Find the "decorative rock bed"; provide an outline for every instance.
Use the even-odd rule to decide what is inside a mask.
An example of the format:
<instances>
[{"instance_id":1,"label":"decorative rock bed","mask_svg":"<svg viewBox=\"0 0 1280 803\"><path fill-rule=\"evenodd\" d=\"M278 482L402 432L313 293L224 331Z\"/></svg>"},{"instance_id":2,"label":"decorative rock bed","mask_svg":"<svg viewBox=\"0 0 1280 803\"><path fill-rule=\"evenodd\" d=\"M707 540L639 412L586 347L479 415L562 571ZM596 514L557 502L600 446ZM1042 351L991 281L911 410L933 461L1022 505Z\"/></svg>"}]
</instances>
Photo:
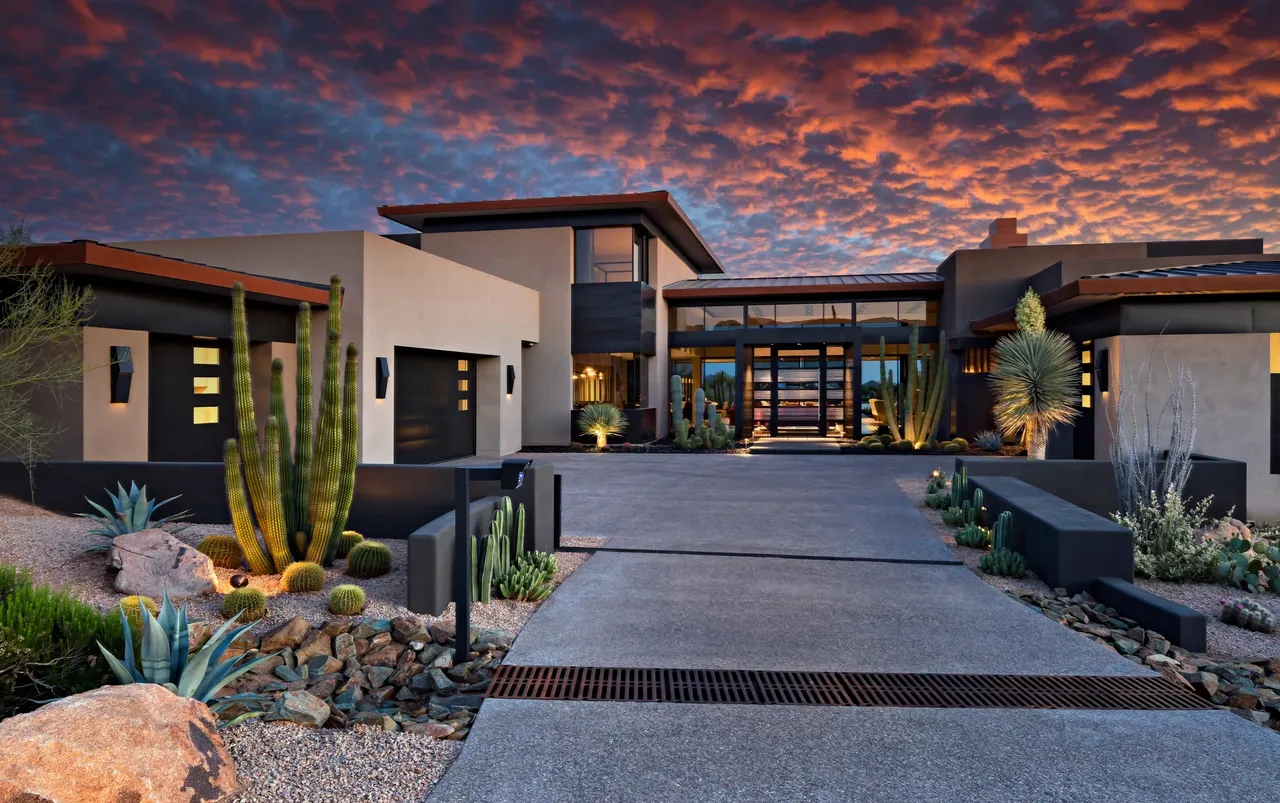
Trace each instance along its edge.
<instances>
[{"instance_id":1,"label":"decorative rock bed","mask_svg":"<svg viewBox=\"0 0 1280 803\"><path fill-rule=\"evenodd\" d=\"M1059 587L1050 595L1024 591L1007 593L1014 598L1120 654L1135 663L1149 667L1175 682L1186 684L1207 700L1261 725L1280 731L1280 657L1249 660L1222 659L1199 653L1192 653L1173 645L1159 633L1142 628L1133 620L1119 615L1116 610L1100 603L1084 592L1071 596Z\"/></svg>"},{"instance_id":2,"label":"decorative rock bed","mask_svg":"<svg viewBox=\"0 0 1280 803\"><path fill-rule=\"evenodd\" d=\"M423 625L407 616L393 619L330 619L317 628L300 616L257 638L250 630L234 643L228 655L257 651L273 656L223 690L218 697L252 692L262 698L232 705L221 714L225 721L246 714L258 714L267 721L286 720L307 727L339 728L358 725L457 740L464 739L490 681L493 668L500 664L514 637L504 630L473 628L469 661L454 667L455 637L454 628L439 624Z\"/></svg>"}]
</instances>

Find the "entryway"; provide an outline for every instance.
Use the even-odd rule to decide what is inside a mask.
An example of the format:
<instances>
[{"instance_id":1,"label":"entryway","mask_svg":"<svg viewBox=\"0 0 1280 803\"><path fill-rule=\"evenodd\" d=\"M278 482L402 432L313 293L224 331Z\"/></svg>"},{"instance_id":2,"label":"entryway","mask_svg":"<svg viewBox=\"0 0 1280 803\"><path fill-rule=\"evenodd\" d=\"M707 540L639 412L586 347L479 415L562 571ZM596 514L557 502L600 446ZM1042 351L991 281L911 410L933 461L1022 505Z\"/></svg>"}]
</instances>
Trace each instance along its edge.
<instances>
[{"instance_id":1,"label":"entryway","mask_svg":"<svg viewBox=\"0 0 1280 803\"><path fill-rule=\"evenodd\" d=\"M845 345L820 345L806 346L753 346L752 352L750 400L752 410L753 434L757 437L810 438L839 438L845 435L846 413L853 405Z\"/></svg>"}]
</instances>

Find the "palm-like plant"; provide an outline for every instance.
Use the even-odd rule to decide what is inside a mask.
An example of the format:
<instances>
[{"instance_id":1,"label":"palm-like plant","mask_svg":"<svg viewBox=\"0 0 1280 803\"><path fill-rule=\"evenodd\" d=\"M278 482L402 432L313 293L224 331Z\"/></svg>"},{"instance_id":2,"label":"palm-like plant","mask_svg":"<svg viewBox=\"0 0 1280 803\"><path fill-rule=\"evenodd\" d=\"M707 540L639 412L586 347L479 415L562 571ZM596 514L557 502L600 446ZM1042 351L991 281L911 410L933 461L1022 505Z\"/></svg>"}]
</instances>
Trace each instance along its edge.
<instances>
[{"instance_id":1,"label":"palm-like plant","mask_svg":"<svg viewBox=\"0 0 1280 803\"><path fill-rule=\"evenodd\" d=\"M996 345L990 380L995 397L993 410L997 425L1007 437L1022 436L1030 459L1045 459L1048 432L1057 425L1071 422L1079 413L1079 363L1074 344L1061 332L1024 330L1002 338Z\"/></svg>"},{"instance_id":2,"label":"palm-like plant","mask_svg":"<svg viewBox=\"0 0 1280 803\"><path fill-rule=\"evenodd\" d=\"M578 420L578 429L584 434L596 436L596 447L603 449L607 444L607 438L612 435L621 435L627 430L627 422L621 411L613 404L601 402L587 405L580 412Z\"/></svg>"},{"instance_id":3,"label":"palm-like plant","mask_svg":"<svg viewBox=\"0 0 1280 803\"><path fill-rule=\"evenodd\" d=\"M99 526L91 530L90 534L100 535L113 539L120 535L159 527L189 517L191 513L187 511L163 517L157 520L152 517L159 507L177 499L179 495L158 502L147 498L145 485L140 488L133 481L128 492L118 482L118 494L113 494L105 488L114 509L114 514L87 497L86 501L101 514L76 514L97 522ZM87 551L104 551L110 548L110 543L92 547Z\"/></svg>"},{"instance_id":4,"label":"palm-like plant","mask_svg":"<svg viewBox=\"0 0 1280 803\"><path fill-rule=\"evenodd\" d=\"M216 692L270 657L266 655L250 659L248 653L225 661L220 659L235 639L252 627L253 623L231 630L240 613L223 624L194 656L190 656L190 635L186 606L176 611L166 591L159 616L153 616L145 606L141 608L143 630L139 654L141 671L136 666L130 624L121 607L124 648L123 659L117 658L99 642L98 646L120 684L153 683L161 685L177 695L207 703ZM210 707L216 713L230 704L257 696L234 695L222 699Z\"/></svg>"}]
</instances>

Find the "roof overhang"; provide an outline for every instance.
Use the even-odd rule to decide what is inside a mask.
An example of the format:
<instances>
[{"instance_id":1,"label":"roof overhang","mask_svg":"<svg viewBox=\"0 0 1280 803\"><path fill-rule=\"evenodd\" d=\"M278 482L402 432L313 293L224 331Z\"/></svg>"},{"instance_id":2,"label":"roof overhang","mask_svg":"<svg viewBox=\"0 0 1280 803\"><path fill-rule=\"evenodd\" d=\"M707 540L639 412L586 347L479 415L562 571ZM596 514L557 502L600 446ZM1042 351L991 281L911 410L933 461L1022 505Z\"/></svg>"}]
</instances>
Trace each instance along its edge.
<instances>
[{"instance_id":1,"label":"roof overhang","mask_svg":"<svg viewBox=\"0 0 1280 803\"><path fill-rule=\"evenodd\" d=\"M327 307L329 299L328 287L285 281L102 244L91 241L75 241L66 243L34 245L25 247L20 266L44 265L64 275L112 278L199 292L210 292L229 296L234 285L238 282L244 287L247 298L263 302L292 304L307 302L316 307Z\"/></svg>"},{"instance_id":2,"label":"roof overhang","mask_svg":"<svg viewBox=\"0 0 1280 803\"><path fill-rule=\"evenodd\" d=\"M407 205L386 205L378 207L378 213L383 217L419 231L465 230L478 224L489 224L488 228L501 228L503 223L518 228L572 225L575 217L584 219L595 213L639 212L651 221L698 273L724 273L724 267L668 191L651 192L607 195L573 196Z\"/></svg>"},{"instance_id":3,"label":"roof overhang","mask_svg":"<svg viewBox=\"0 0 1280 803\"><path fill-rule=\"evenodd\" d=\"M1280 275L1229 275L1173 277L1084 277L1044 293L1039 296L1050 317L1124 297L1182 296L1193 295L1242 295L1268 293L1280 293ZM1000 332L1017 330L1012 306L992 315L971 321L970 327L973 332Z\"/></svg>"},{"instance_id":4,"label":"roof overhang","mask_svg":"<svg viewBox=\"0 0 1280 803\"><path fill-rule=\"evenodd\" d=\"M942 292L945 283L940 280L884 283L812 285L779 285L775 286L745 285L741 287L667 287L661 292L665 300L740 298L751 297L756 298L794 296L810 297L814 296L893 295L907 293Z\"/></svg>"}]
</instances>

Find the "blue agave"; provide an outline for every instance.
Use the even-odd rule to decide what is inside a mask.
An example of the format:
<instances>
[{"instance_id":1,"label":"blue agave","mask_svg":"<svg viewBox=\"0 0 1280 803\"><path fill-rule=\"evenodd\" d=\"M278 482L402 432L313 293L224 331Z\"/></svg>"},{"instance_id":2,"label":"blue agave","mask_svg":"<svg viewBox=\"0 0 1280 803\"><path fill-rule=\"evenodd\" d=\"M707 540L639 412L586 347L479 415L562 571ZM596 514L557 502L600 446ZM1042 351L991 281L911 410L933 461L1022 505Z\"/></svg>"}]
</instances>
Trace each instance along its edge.
<instances>
[{"instance_id":1,"label":"blue agave","mask_svg":"<svg viewBox=\"0 0 1280 803\"><path fill-rule=\"evenodd\" d=\"M127 616L121 611L124 642L124 659L117 658L99 642L99 648L121 685L136 683L153 683L163 686L175 694L207 703L216 692L271 656L262 656L247 660L247 654L223 661L222 657L232 642L243 633L253 627L253 623L232 629L240 613L224 623L194 656L190 656L190 635L186 605L176 611L166 591L159 616L153 616L144 605L141 609L143 620L139 662L135 663L132 634ZM231 704L249 699L258 699L259 695L235 695L218 700L209 707L215 714Z\"/></svg>"},{"instance_id":2,"label":"blue agave","mask_svg":"<svg viewBox=\"0 0 1280 803\"><path fill-rule=\"evenodd\" d=\"M114 514L87 497L86 499L101 515L81 513L76 515L91 519L99 524L91 533L113 539L120 535L154 528L189 517L191 511L185 511L156 520L151 517L162 506L180 497L176 496L159 502L147 498L145 485L140 489L133 481L128 492L118 482L118 496L106 489L114 509ZM109 548L110 543L92 547L89 551L104 551Z\"/></svg>"},{"instance_id":3,"label":"blue agave","mask_svg":"<svg viewBox=\"0 0 1280 803\"><path fill-rule=\"evenodd\" d=\"M977 433L974 439L974 443L984 450L994 452L999 451L1003 444L1001 436L993 430L984 430Z\"/></svg>"}]
</instances>

